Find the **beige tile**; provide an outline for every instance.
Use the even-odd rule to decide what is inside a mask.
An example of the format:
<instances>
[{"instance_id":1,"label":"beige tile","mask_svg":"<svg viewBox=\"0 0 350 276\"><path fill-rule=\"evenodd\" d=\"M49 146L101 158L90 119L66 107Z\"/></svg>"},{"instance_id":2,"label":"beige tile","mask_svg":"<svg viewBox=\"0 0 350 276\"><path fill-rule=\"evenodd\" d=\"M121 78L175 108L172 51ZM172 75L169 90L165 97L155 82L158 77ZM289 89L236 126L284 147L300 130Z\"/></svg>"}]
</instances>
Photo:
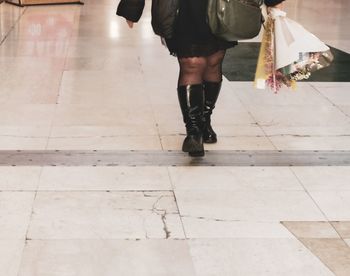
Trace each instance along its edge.
<instances>
[{"instance_id":1,"label":"beige tile","mask_svg":"<svg viewBox=\"0 0 350 276\"><path fill-rule=\"evenodd\" d=\"M299 239L300 238L332 238L336 239L341 237L339 235L336 231L332 226L332 224L328 222L322 221L324 222L310 221L283 221L282 224L283 225L294 235Z\"/></svg>"},{"instance_id":2,"label":"beige tile","mask_svg":"<svg viewBox=\"0 0 350 276\"><path fill-rule=\"evenodd\" d=\"M33 201L35 192L0 192L0 201L1 205L0 212L0 239L24 239L26 234L31 214Z\"/></svg>"},{"instance_id":3,"label":"beige tile","mask_svg":"<svg viewBox=\"0 0 350 276\"><path fill-rule=\"evenodd\" d=\"M194 270L188 246L186 241L166 240L129 241L117 240L81 240L65 241L61 240L43 241L29 241L24 252L22 264L20 271L19 276L61 276L65 275L88 276L105 275L103 276L116 275L127 275L134 276L138 275L149 276L161 276L165 275L174 276L178 275L195 276Z\"/></svg>"},{"instance_id":4,"label":"beige tile","mask_svg":"<svg viewBox=\"0 0 350 276\"><path fill-rule=\"evenodd\" d=\"M350 221L338 221L336 222L331 222L333 226L339 234L343 239L350 239Z\"/></svg>"},{"instance_id":5,"label":"beige tile","mask_svg":"<svg viewBox=\"0 0 350 276\"><path fill-rule=\"evenodd\" d=\"M4 191L9 190L9 191L20 190L36 190L38 187L39 179L41 171L41 167L0 167L0 191Z\"/></svg>"},{"instance_id":6,"label":"beige tile","mask_svg":"<svg viewBox=\"0 0 350 276\"><path fill-rule=\"evenodd\" d=\"M154 190L170 190L172 189L167 170L165 167L44 167L41 175L39 190L71 191L78 190L82 191L93 190L104 190L119 191L123 190L130 191L137 190L141 191Z\"/></svg>"},{"instance_id":7,"label":"beige tile","mask_svg":"<svg viewBox=\"0 0 350 276\"><path fill-rule=\"evenodd\" d=\"M184 216L182 220L187 238L192 239L203 239L208 238L212 239L229 238L269 238L273 239L286 238L293 238L293 235L278 222L241 221L233 221L200 217L188 217Z\"/></svg>"},{"instance_id":8,"label":"beige tile","mask_svg":"<svg viewBox=\"0 0 350 276\"><path fill-rule=\"evenodd\" d=\"M128 70L124 68L125 71L121 72L111 71L66 71L63 76L61 84L58 102L64 104L74 104L103 105L107 105L112 107L122 105L128 105L132 107L136 105L148 105L148 97L144 90L144 81L140 71L130 75ZM124 81L119 81L121 77Z\"/></svg>"},{"instance_id":9,"label":"beige tile","mask_svg":"<svg viewBox=\"0 0 350 276\"><path fill-rule=\"evenodd\" d=\"M310 194L320 208L330 221L350 221L350 191L339 191L329 190L327 191L310 191Z\"/></svg>"},{"instance_id":10,"label":"beige tile","mask_svg":"<svg viewBox=\"0 0 350 276\"><path fill-rule=\"evenodd\" d=\"M257 190L251 191L209 190L175 190L177 201L179 206L180 214L185 217L196 218L201 218L215 220L253 222L272 222L289 220L293 221L308 220L324 221L325 219L307 193L300 191L261 191Z\"/></svg>"},{"instance_id":11,"label":"beige tile","mask_svg":"<svg viewBox=\"0 0 350 276\"><path fill-rule=\"evenodd\" d=\"M75 105L58 105L54 121L54 126L105 126L112 127L130 125L128 126L133 126L154 127L154 117L150 106L146 104L130 106L122 105L107 106L103 105L86 105L79 104Z\"/></svg>"},{"instance_id":12,"label":"beige tile","mask_svg":"<svg viewBox=\"0 0 350 276\"><path fill-rule=\"evenodd\" d=\"M340 276L344 276L349 275L350 271L350 248L343 240L339 239L301 239L301 242L327 266L335 275Z\"/></svg>"},{"instance_id":13,"label":"beige tile","mask_svg":"<svg viewBox=\"0 0 350 276\"><path fill-rule=\"evenodd\" d=\"M271 142L275 145L278 150L350 150L350 137L345 136L345 137L340 136L338 137L319 137L285 136L276 136L274 137L270 137Z\"/></svg>"},{"instance_id":14,"label":"beige tile","mask_svg":"<svg viewBox=\"0 0 350 276\"><path fill-rule=\"evenodd\" d=\"M31 239L147 239L184 238L184 235L174 196L172 192L161 192L42 192L38 193L34 206L34 211L29 230L28 235Z\"/></svg>"},{"instance_id":15,"label":"beige tile","mask_svg":"<svg viewBox=\"0 0 350 276\"><path fill-rule=\"evenodd\" d=\"M37 104L2 104L0 110L0 127L11 127L15 126L18 127L22 127L22 126L35 128L36 127L48 127L51 125L55 109L55 105Z\"/></svg>"},{"instance_id":16,"label":"beige tile","mask_svg":"<svg viewBox=\"0 0 350 276\"><path fill-rule=\"evenodd\" d=\"M0 275L13 276L17 276L18 274L20 263L25 241L23 240L1 240L0 238Z\"/></svg>"},{"instance_id":17,"label":"beige tile","mask_svg":"<svg viewBox=\"0 0 350 276\"><path fill-rule=\"evenodd\" d=\"M313 109L309 106L290 105L286 106L276 105L277 106L259 105L248 105L247 107L259 124L263 126L280 126L287 127L293 126L304 127L309 126L316 127L325 126L330 127L349 125L348 117L342 113L339 109L329 104L329 106L322 105L315 109Z\"/></svg>"},{"instance_id":18,"label":"beige tile","mask_svg":"<svg viewBox=\"0 0 350 276\"><path fill-rule=\"evenodd\" d=\"M254 190L276 190L280 191L285 190L304 190L289 168L283 167L274 168L276 167L227 167L171 167L169 170L174 188L174 189L179 190L244 190L249 191Z\"/></svg>"},{"instance_id":19,"label":"beige tile","mask_svg":"<svg viewBox=\"0 0 350 276\"><path fill-rule=\"evenodd\" d=\"M254 276L258 275L275 276L286 275L297 276L324 275L331 276L335 275L329 269L299 242L294 239L266 239L249 238L245 239L198 239L190 240L191 253L196 271L197 275L206 276L220 275L224 276L239 275Z\"/></svg>"},{"instance_id":20,"label":"beige tile","mask_svg":"<svg viewBox=\"0 0 350 276\"><path fill-rule=\"evenodd\" d=\"M350 190L350 167L339 167L293 167L292 169L305 188L308 190L314 190L318 191L331 190L335 191Z\"/></svg>"},{"instance_id":21,"label":"beige tile","mask_svg":"<svg viewBox=\"0 0 350 276\"><path fill-rule=\"evenodd\" d=\"M11 125L13 126L0 126L0 150L41 150L45 149L49 135L50 131L50 127L48 126L41 127L21 126L17 126Z\"/></svg>"},{"instance_id":22,"label":"beige tile","mask_svg":"<svg viewBox=\"0 0 350 276\"><path fill-rule=\"evenodd\" d=\"M15 105L24 104L55 104L57 99L62 73L64 62L64 58L51 58L53 57L43 58L17 57L6 58L0 57L0 77L1 87L0 104L11 104Z\"/></svg>"},{"instance_id":23,"label":"beige tile","mask_svg":"<svg viewBox=\"0 0 350 276\"><path fill-rule=\"evenodd\" d=\"M49 139L47 149L54 150L161 150L162 148L160 142L159 136L143 136L125 136L103 137L75 137L51 138Z\"/></svg>"}]
</instances>

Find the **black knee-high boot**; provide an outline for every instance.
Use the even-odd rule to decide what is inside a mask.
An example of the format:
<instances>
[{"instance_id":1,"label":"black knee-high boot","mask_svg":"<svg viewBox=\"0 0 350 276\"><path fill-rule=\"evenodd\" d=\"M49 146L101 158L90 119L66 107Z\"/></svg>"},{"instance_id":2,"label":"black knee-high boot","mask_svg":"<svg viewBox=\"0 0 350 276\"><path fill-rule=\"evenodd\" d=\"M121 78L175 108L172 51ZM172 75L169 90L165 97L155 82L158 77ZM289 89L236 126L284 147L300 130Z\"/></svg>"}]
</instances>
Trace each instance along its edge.
<instances>
[{"instance_id":1,"label":"black knee-high boot","mask_svg":"<svg viewBox=\"0 0 350 276\"><path fill-rule=\"evenodd\" d=\"M209 82L205 81L203 85L204 89L205 100L204 111L204 116L203 137L204 143L216 143L217 141L217 136L211 125L211 116L219 95L221 88L222 82Z\"/></svg>"},{"instance_id":2,"label":"black knee-high boot","mask_svg":"<svg viewBox=\"0 0 350 276\"><path fill-rule=\"evenodd\" d=\"M182 149L184 152L188 152L190 156L204 156L203 135L202 131L203 125L204 96L203 85L201 84L195 84L197 85L178 86L178 96L181 109L186 127L187 136L184 141Z\"/></svg>"}]
</instances>

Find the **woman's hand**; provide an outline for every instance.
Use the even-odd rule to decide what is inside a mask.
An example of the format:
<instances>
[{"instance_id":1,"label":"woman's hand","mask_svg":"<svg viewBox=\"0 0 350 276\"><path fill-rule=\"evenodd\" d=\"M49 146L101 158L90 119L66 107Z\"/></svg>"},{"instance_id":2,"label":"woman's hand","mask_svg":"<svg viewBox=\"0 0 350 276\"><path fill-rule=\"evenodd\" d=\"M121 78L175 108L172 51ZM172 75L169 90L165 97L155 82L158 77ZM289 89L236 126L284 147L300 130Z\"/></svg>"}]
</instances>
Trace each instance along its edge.
<instances>
[{"instance_id":1,"label":"woman's hand","mask_svg":"<svg viewBox=\"0 0 350 276\"><path fill-rule=\"evenodd\" d=\"M128 24L129 28L133 28L134 24L135 23L129 20L126 20L127 24Z\"/></svg>"}]
</instances>

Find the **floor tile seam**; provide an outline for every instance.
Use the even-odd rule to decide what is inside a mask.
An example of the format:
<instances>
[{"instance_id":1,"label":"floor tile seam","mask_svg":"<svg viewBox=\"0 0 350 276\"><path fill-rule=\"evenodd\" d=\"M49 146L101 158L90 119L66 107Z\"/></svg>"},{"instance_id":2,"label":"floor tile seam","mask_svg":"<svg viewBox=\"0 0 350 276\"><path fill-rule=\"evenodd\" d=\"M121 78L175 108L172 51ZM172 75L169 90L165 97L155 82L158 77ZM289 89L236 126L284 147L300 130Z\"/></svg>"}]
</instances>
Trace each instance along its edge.
<instances>
[{"instance_id":1,"label":"floor tile seam","mask_svg":"<svg viewBox=\"0 0 350 276\"><path fill-rule=\"evenodd\" d=\"M302 247L315 257L331 272L336 276L335 272L333 271L331 267L327 264L317 255L303 242L302 238L298 237L295 233L291 231L286 227L284 226L288 232L289 231L294 237L296 241L297 240ZM338 231L337 234L339 235ZM328 222L330 225L329 221Z\"/></svg>"},{"instance_id":2,"label":"floor tile seam","mask_svg":"<svg viewBox=\"0 0 350 276\"><path fill-rule=\"evenodd\" d=\"M22 7L23 10L20 15L13 23L13 24L8 31L4 36L2 40L0 40L0 48L2 45L6 40L10 34L14 29L19 22L20 20L27 10L27 7Z\"/></svg>"},{"instance_id":3,"label":"floor tile seam","mask_svg":"<svg viewBox=\"0 0 350 276\"><path fill-rule=\"evenodd\" d=\"M234 88L230 85L231 88L236 96L236 97L246 111L254 122L255 125L258 126L265 136L265 137L273 147L274 148L277 150L278 150L278 148L273 142L270 138L271 137L267 137L267 134L264 129L258 122L258 121L252 113L248 108L247 106L240 97L239 95ZM228 78L227 81L229 81Z\"/></svg>"},{"instance_id":4,"label":"floor tile seam","mask_svg":"<svg viewBox=\"0 0 350 276\"><path fill-rule=\"evenodd\" d=\"M23 246L20 258L19 263L18 269L16 274L19 276L21 267L22 267L24 259L24 253L26 245L28 240L30 227L32 220L34 212L34 206L36 198L38 193L38 189L40 184L40 180L43 172L43 168L42 167L39 173L37 183L37 187L36 191L33 191L34 194L33 199L31 206L31 209L30 214L28 219L28 223L26 228L24 242L24 246Z\"/></svg>"},{"instance_id":5,"label":"floor tile seam","mask_svg":"<svg viewBox=\"0 0 350 276\"><path fill-rule=\"evenodd\" d=\"M154 107L154 104L151 97L149 93L146 93L149 106L151 107L151 110L153 121L156 127L157 133L157 135L158 139L160 146L161 149L164 150L164 146L163 144L162 137L158 121L157 120L156 111ZM140 66L140 71L143 79L146 84L147 81L147 77L146 79L145 73L143 69L143 65L142 60L140 56L137 56L138 65Z\"/></svg>"},{"instance_id":6,"label":"floor tile seam","mask_svg":"<svg viewBox=\"0 0 350 276\"><path fill-rule=\"evenodd\" d=\"M314 198L311 194L310 191L306 188L304 184L297 174L293 169L294 168L290 168L291 171L294 175L297 180L304 189L304 190L309 197L313 202L318 209L322 214L327 221L328 223L333 229L337 234L339 238L340 239L344 242L346 243L339 232L336 228L332 222L332 220L330 220L326 214L322 209Z\"/></svg>"},{"instance_id":7,"label":"floor tile seam","mask_svg":"<svg viewBox=\"0 0 350 276\"><path fill-rule=\"evenodd\" d=\"M166 166L167 170L168 176L172 189L172 191L174 198L176 206L179 216L183 232L185 238L189 237L186 231L185 224L184 224L182 215L181 215L179 203L177 199L175 186L172 178L171 173L168 166L167 168Z\"/></svg>"},{"instance_id":8,"label":"floor tile seam","mask_svg":"<svg viewBox=\"0 0 350 276\"><path fill-rule=\"evenodd\" d=\"M348 124L350 121L350 115L345 112L341 107L336 104L328 97L324 94L322 92L319 88L311 83L312 84L310 84L313 89L326 100L334 107L339 111L345 116L346 116Z\"/></svg>"}]
</instances>

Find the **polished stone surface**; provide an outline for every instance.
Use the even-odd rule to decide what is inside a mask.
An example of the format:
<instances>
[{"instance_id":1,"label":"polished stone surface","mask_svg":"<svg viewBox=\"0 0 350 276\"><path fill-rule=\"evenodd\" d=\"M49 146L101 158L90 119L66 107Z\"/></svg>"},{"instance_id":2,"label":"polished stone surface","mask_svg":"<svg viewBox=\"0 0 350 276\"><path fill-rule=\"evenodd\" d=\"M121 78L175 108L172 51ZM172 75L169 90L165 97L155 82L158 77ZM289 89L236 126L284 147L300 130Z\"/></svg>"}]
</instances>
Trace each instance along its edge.
<instances>
[{"instance_id":1,"label":"polished stone surface","mask_svg":"<svg viewBox=\"0 0 350 276\"><path fill-rule=\"evenodd\" d=\"M0 3L0 156L7 157L0 168L0 275L13 276L144 276L230 276L234 275L255 276L314 276L349 275L350 222L350 172L347 155L350 148L350 82L332 82L345 76L340 74L322 77L323 72L318 75L319 82L301 82L296 91L282 90L277 96L270 91L256 91L251 82L231 82L224 78L223 88L213 116L213 123L219 136L219 144L206 146L208 159L192 160L180 151L185 131L177 101L176 88L178 68L176 59L170 55L153 33L150 23L150 0L146 1L145 14L132 31L115 13L117 2L110 0L86 0L84 5L41 6L21 8ZM349 21L350 7L348 0L296 0L285 2L288 15L299 22L329 45L343 52L337 62L347 69L347 58L350 51ZM252 71L254 66L241 59L226 63L226 67ZM241 49L249 54L255 44L242 44L232 51ZM54 158L65 154L72 160L64 166ZM250 167L263 161L264 167ZM299 161L297 168L288 166ZM284 157L276 163L276 155ZM265 150L274 152L272 158ZM259 42L259 37L249 42ZM236 150L245 150L244 155Z\"/></svg>"}]
</instances>

